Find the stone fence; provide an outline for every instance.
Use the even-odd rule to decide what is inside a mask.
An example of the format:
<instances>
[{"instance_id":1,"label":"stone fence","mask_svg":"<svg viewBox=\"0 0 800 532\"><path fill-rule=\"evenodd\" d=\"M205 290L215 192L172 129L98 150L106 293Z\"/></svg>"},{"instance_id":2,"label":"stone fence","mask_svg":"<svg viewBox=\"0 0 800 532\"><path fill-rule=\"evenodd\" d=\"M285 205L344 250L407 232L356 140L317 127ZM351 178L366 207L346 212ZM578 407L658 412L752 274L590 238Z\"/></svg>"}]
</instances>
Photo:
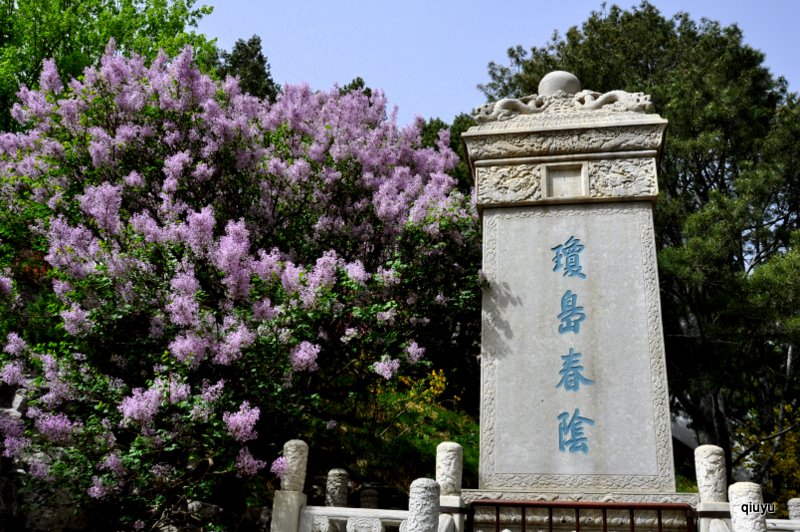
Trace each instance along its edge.
<instances>
[{"instance_id":1,"label":"stone fence","mask_svg":"<svg viewBox=\"0 0 800 532\"><path fill-rule=\"evenodd\" d=\"M308 455L308 445L300 440L291 440L284 445L284 456L287 461L287 469L281 480L281 489L276 491L273 506L271 532L384 532L392 529L401 532L464 532L463 514L456 510L464 507L461 491L463 451L459 443L445 442L437 446L436 479L419 478L411 483L408 510L389 510L374 508L346 508L349 476L344 469L334 469L329 472L326 484L325 506L307 506L307 496L303 493ZM373 505L365 501L362 493L362 506ZM450 507L457 511L451 514L446 512Z\"/></svg>"},{"instance_id":2,"label":"stone fence","mask_svg":"<svg viewBox=\"0 0 800 532\"><path fill-rule=\"evenodd\" d=\"M463 450L458 443L444 442L437 447L436 479L419 478L410 485L409 510L388 510L375 507L349 508L347 502L349 476L344 469L334 469L329 472L326 483L325 506L307 506L307 496L303 493L308 455L308 445L300 440L291 440L284 445L284 454L288 468L281 481L281 489L275 492L272 516L271 532L384 532L394 530L401 532L465 532L464 514L460 511L465 505L461 492L463 459ZM695 451L695 463L700 502L697 506L698 532L737 532L800 531L800 499L789 500L789 519L767 519L767 510L771 505L764 504L761 487L752 482L738 482L728 486L726 480L726 470L723 449L712 445L701 445ZM376 506L376 493L366 490L362 495L362 506Z\"/></svg>"}]
</instances>

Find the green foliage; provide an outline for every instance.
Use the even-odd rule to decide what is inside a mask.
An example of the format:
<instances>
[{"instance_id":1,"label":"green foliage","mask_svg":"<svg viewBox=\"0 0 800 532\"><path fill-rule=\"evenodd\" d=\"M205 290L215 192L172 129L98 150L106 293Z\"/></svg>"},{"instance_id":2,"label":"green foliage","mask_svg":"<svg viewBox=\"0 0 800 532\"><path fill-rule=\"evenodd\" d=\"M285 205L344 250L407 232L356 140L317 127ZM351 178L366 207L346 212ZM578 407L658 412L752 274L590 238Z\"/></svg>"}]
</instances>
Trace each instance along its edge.
<instances>
[{"instance_id":1,"label":"green foliage","mask_svg":"<svg viewBox=\"0 0 800 532\"><path fill-rule=\"evenodd\" d=\"M237 40L231 52L221 51L216 61L216 70L218 75L223 78L228 75L238 77L242 91L251 95L274 102L281 87L275 83L271 75L269 65L262 51L261 37L254 35L246 41L242 39Z\"/></svg>"},{"instance_id":2,"label":"green foliage","mask_svg":"<svg viewBox=\"0 0 800 532\"><path fill-rule=\"evenodd\" d=\"M84 67L95 64L102 54L110 39L114 38L118 51L127 54L135 53L153 59L161 49L173 57L187 44L195 47L198 60L208 63L214 55L213 43L193 31L201 17L211 12L210 6L195 7L196 0L1 0L0 5L0 130L7 131L15 126L10 117L10 110L20 85L36 88L44 59L54 58L64 80L81 75Z\"/></svg>"},{"instance_id":3,"label":"green foliage","mask_svg":"<svg viewBox=\"0 0 800 532\"><path fill-rule=\"evenodd\" d=\"M562 37L557 34L543 47L509 49L509 65L489 64L490 82L481 87L490 99L535 93L541 76L555 69L574 72L586 88L603 92L618 89L651 94L657 112L670 121L659 171L660 198L655 220L670 390L675 408L688 413L702 443L715 443L725 448L729 467L751 457L754 448L740 448L734 457L733 444L747 432L750 439L783 446L785 438L771 436L791 426L784 409L796 407L800 391L792 360L798 342L797 243L791 236L800 226L800 181L797 171L800 155L796 140L800 115L796 94L787 94L785 80L773 77L763 63L764 55L743 42L741 29L704 19L697 23L685 12L666 19L647 1L627 11L615 6L594 13L579 27L573 27ZM752 463L757 481L769 484L774 459L763 453Z\"/></svg>"}]
</instances>

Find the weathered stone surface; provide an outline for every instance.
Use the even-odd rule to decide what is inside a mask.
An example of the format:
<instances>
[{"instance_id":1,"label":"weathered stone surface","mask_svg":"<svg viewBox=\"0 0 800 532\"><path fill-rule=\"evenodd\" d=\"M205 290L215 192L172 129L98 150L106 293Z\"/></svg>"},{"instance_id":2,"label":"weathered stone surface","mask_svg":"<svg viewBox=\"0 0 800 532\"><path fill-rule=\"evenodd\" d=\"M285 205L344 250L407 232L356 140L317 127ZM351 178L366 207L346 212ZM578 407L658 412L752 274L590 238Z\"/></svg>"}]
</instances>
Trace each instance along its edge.
<instances>
[{"instance_id":1,"label":"weathered stone surface","mask_svg":"<svg viewBox=\"0 0 800 532\"><path fill-rule=\"evenodd\" d=\"M281 490L287 490L291 491L302 492L305 481L306 472L308 457L308 446L303 440L290 440L284 444L284 450L283 455L287 461L287 471L281 482Z\"/></svg>"},{"instance_id":2,"label":"weathered stone surface","mask_svg":"<svg viewBox=\"0 0 800 532\"><path fill-rule=\"evenodd\" d=\"M439 485L435 480L426 478L421 478L412 482L410 489L409 504L409 515L407 521L406 530L409 532L436 532L438 527L439 517L439 502L440 490Z\"/></svg>"},{"instance_id":3,"label":"weathered stone surface","mask_svg":"<svg viewBox=\"0 0 800 532\"><path fill-rule=\"evenodd\" d=\"M331 469L328 474L326 483L325 502L325 506L347 506L349 475L347 471L343 469Z\"/></svg>"},{"instance_id":4,"label":"weathered stone surface","mask_svg":"<svg viewBox=\"0 0 800 532\"><path fill-rule=\"evenodd\" d=\"M627 198L637 197L648 198L655 198L658 194L655 156L645 158L627 158L598 160L589 162L589 175L590 197L594 199Z\"/></svg>"},{"instance_id":5,"label":"weathered stone surface","mask_svg":"<svg viewBox=\"0 0 800 532\"><path fill-rule=\"evenodd\" d=\"M346 529L347 532L384 532L385 528L382 524L380 519L376 518L360 517L352 517L347 520Z\"/></svg>"},{"instance_id":6,"label":"weathered stone surface","mask_svg":"<svg viewBox=\"0 0 800 532\"><path fill-rule=\"evenodd\" d=\"M562 198L569 198L571 203L642 199L655 199L658 195L656 160L654 156L599 159L589 160L585 163L525 164L506 164L476 167L477 201L478 207L535 205L541 203L563 203ZM561 169L575 172L577 189L566 193L553 192L552 175Z\"/></svg>"},{"instance_id":7,"label":"weathered stone surface","mask_svg":"<svg viewBox=\"0 0 800 532\"><path fill-rule=\"evenodd\" d=\"M453 442L443 442L437 446L436 465L436 480L439 484L442 496L459 495L461 491L462 481L463 459L463 449L460 444Z\"/></svg>"},{"instance_id":8,"label":"weathered stone surface","mask_svg":"<svg viewBox=\"0 0 800 532\"><path fill-rule=\"evenodd\" d=\"M489 283L483 302L481 442L480 488L485 489L513 488L552 491L669 492L674 490L670 425L651 205L643 201L630 203L530 208L488 209L484 211L484 272ZM589 453L560 451L557 417L569 407L596 421L587 431L591 443ZM586 279L570 279L553 270L553 248L567 241L572 235L586 246L581 256ZM582 353L586 377L596 383L574 394L557 388L563 358L571 347ZM558 333L560 302L567 290L574 290L587 316L579 335L566 335Z\"/></svg>"},{"instance_id":9,"label":"weathered stone surface","mask_svg":"<svg viewBox=\"0 0 800 532\"><path fill-rule=\"evenodd\" d=\"M636 493L600 491L542 491L507 489L492 490L488 489L463 489L461 495L466 505L481 499L516 501L577 501L600 502L626 502L659 503L665 502L689 504L693 506L699 504L697 493Z\"/></svg>"},{"instance_id":10,"label":"weathered stone surface","mask_svg":"<svg viewBox=\"0 0 800 532\"><path fill-rule=\"evenodd\" d=\"M555 95L558 91L562 91L568 94L575 94L581 91L581 85L579 80L574 74L563 71L554 71L543 76L538 85L538 93L546 96Z\"/></svg>"},{"instance_id":11,"label":"weathered stone surface","mask_svg":"<svg viewBox=\"0 0 800 532\"><path fill-rule=\"evenodd\" d=\"M718 502L727 502L727 489L726 472L724 452L722 448L712 445L701 445L695 449L695 459L696 475L701 501L705 503Z\"/></svg>"},{"instance_id":12,"label":"weathered stone surface","mask_svg":"<svg viewBox=\"0 0 800 532\"><path fill-rule=\"evenodd\" d=\"M788 507L789 519L794 520L800 520L800 498L793 498L788 501L787 505Z\"/></svg>"},{"instance_id":13,"label":"weathered stone surface","mask_svg":"<svg viewBox=\"0 0 800 532\"><path fill-rule=\"evenodd\" d=\"M379 494L377 490L371 488L367 488L362 490L360 496L360 504L361 508L371 509L375 509L379 508Z\"/></svg>"},{"instance_id":14,"label":"weathered stone surface","mask_svg":"<svg viewBox=\"0 0 800 532\"><path fill-rule=\"evenodd\" d=\"M521 164L517 165L508 165L476 168L478 188L477 186L477 200L479 204L484 205L526 202L541 200L541 165Z\"/></svg>"},{"instance_id":15,"label":"weathered stone surface","mask_svg":"<svg viewBox=\"0 0 800 532\"><path fill-rule=\"evenodd\" d=\"M733 532L766 532L767 528L765 514L758 511L754 511L753 508L759 508L763 501L762 491L760 485L750 482L738 482L731 485L728 489L728 496L730 503L731 520Z\"/></svg>"},{"instance_id":16,"label":"weathered stone surface","mask_svg":"<svg viewBox=\"0 0 800 532\"><path fill-rule=\"evenodd\" d=\"M606 127L594 126L578 123L564 125L575 127L572 129L555 129L546 132L516 131L510 128L505 129L483 127L479 129L473 128L463 135L468 149L470 158L477 161L495 159L553 156L577 154L647 151L655 152L661 144L666 121L651 119L652 123L648 124L637 123L631 124L610 124ZM517 128L521 128L522 123L514 123Z\"/></svg>"}]
</instances>

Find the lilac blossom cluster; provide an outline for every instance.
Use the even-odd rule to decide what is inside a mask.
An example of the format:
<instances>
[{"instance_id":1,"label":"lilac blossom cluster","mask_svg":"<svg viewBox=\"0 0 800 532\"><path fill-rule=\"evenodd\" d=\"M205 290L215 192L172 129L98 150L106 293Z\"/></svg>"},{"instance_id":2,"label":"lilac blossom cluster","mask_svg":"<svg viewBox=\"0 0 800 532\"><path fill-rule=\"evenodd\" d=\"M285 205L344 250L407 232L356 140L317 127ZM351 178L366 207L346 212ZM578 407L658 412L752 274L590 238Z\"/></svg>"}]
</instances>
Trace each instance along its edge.
<instances>
[{"instance_id":1,"label":"lilac blossom cluster","mask_svg":"<svg viewBox=\"0 0 800 532\"><path fill-rule=\"evenodd\" d=\"M423 302L445 304L458 286L437 281L453 274L440 249L466 241L456 227L476 220L470 200L454 190L454 179L447 174L457 162L445 130L430 148L421 145L422 120L400 129L381 91L312 91L307 85L286 86L274 104L243 94L234 78L217 83L199 71L188 49L172 60L163 55L148 66L140 57L124 58L110 45L97 68L88 68L81 79L62 83L52 62L45 62L38 92L23 87L12 111L24 132L0 134L0 200L13 212L22 212L31 200L49 213L30 231L47 242L46 258L63 330L75 357L42 353L27 344L22 330L8 333L0 362L0 378L6 385L26 387L33 406L26 419L0 418L6 456L18 455L30 445L70 446L79 440L95 442L85 450L94 469L82 473L82 492L97 500L115 495L147 479L159 487L185 473L154 463L166 448L212 449L226 458L210 461L244 477L257 475L267 464L256 456L270 448L275 427L257 432L255 424L276 418L260 414L295 382L311 382L321 374L354 371L361 377L389 379L419 361L425 351L414 339L429 321ZM0 277L0 298L12 294L15 281L5 271ZM33 184L30 197L21 198L15 181L20 175ZM412 291L415 283L436 284L431 297ZM270 469L278 477L285 473L285 460L277 458ZM431 273L402 261L436 265L442 272ZM25 438L25 426L39 431L45 440ZM434 250L407 251L418 240ZM140 457L148 449L150 462Z\"/></svg>"}]
</instances>

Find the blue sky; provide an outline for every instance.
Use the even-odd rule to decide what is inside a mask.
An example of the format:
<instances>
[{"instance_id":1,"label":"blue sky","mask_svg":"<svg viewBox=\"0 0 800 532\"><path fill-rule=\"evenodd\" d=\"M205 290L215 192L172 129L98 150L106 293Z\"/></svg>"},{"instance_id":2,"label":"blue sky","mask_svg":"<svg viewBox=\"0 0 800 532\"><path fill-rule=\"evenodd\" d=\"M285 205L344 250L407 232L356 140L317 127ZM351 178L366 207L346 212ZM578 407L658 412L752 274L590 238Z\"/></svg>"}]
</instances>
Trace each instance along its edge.
<instances>
[{"instance_id":1,"label":"blue sky","mask_svg":"<svg viewBox=\"0 0 800 532\"><path fill-rule=\"evenodd\" d=\"M343 85L360 75L370 87L384 90L391 105L398 105L400 124L409 123L416 114L425 118L438 117L449 122L460 112L467 112L486 100L475 85L489 81L487 65L490 61L506 63L506 49L517 44L527 47L544 45L556 30L563 34L569 27L581 24L593 10L602 9L600 0L518 0L499 2L464 0L374 0L369 2L352 0L301 0L297 2L262 0L198 0L198 4L214 6L214 12L201 21L199 31L217 40L219 46L229 50L237 39L259 34L274 78L280 84L306 82L314 89L328 89L336 83ZM800 0L708 0L653 0L653 4L666 16L685 10L697 21L703 16L726 25L735 23L743 30L745 43L765 53L767 65L775 75L785 76L792 91L800 91ZM621 0L614 3L624 8L639 4L638 0Z\"/></svg>"}]
</instances>

